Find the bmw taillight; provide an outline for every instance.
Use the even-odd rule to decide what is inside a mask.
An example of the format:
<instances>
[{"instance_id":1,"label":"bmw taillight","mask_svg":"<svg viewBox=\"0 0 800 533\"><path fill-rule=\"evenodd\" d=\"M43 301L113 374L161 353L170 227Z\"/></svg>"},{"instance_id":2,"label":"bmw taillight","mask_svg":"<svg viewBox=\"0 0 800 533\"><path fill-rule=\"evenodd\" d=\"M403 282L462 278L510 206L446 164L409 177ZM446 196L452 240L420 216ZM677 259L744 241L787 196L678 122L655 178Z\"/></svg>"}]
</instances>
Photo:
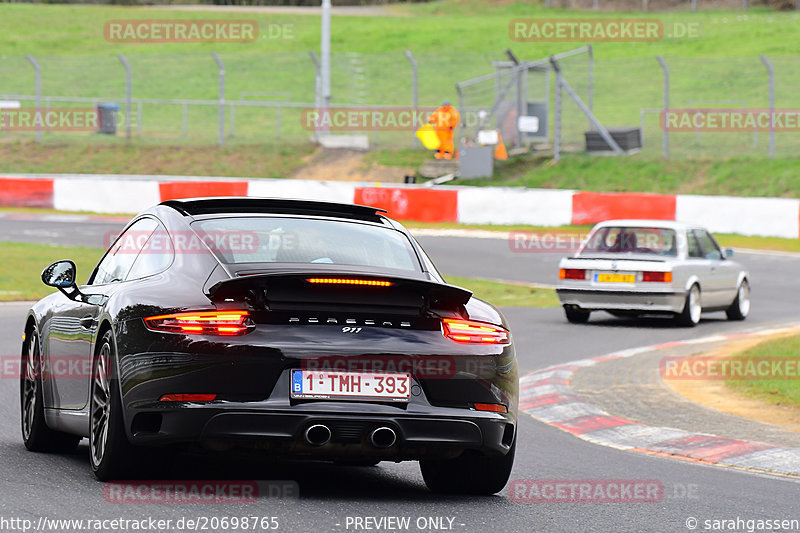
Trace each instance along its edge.
<instances>
[{"instance_id":1,"label":"bmw taillight","mask_svg":"<svg viewBox=\"0 0 800 533\"><path fill-rule=\"evenodd\" d=\"M652 272L646 271L642 273L642 282L664 282L668 283L672 281L672 272Z\"/></svg>"},{"instance_id":2,"label":"bmw taillight","mask_svg":"<svg viewBox=\"0 0 800 533\"><path fill-rule=\"evenodd\" d=\"M586 269L559 269L559 279L586 280Z\"/></svg>"},{"instance_id":3,"label":"bmw taillight","mask_svg":"<svg viewBox=\"0 0 800 533\"><path fill-rule=\"evenodd\" d=\"M249 317L249 311L215 311L187 312L147 317L143 319L148 329L158 331L191 334L218 335L241 335L247 333L252 327L252 322Z\"/></svg>"},{"instance_id":4,"label":"bmw taillight","mask_svg":"<svg viewBox=\"0 0 800 533\"><path fill-rule=\"evenodd\" d=\"M455 342L471 344L505 344L509 342L509 333L505 328L491 324L483 322L469 320L451 319L442 319L443 333L445 337Z\"/></svg>"}]
</instances>

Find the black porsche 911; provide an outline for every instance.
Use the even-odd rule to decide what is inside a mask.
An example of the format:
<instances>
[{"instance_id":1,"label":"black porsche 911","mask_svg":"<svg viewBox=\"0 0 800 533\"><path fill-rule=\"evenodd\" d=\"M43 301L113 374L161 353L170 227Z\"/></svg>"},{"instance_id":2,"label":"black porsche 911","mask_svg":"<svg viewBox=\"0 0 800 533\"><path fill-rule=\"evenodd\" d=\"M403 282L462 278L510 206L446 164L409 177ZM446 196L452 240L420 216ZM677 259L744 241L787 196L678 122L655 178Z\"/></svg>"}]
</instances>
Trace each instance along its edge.
<instances>
[{"instance_id":1,"label":"black porsche 911","mask_svg":"<svg viewBox=\"0 0 800 533\"><path fill-rule=\"evenodd\" d=\"M56 261L42 272L43 282L60 290L38 301L28 313L24 334L20 386L22 434L27 449L35 451L70 450L88 436L91 468L99 480L120 479L136 469L143 452L154 447L201 446L215 451L247 446L272 456L366 464L418 459L426 485L433 491L491 494L504 488L513 464L516 439L518 381L515 351L506 321L497 309L461 288L447 284L408 230L371 207L312 201L232 197L168 200L137 215L114 241L84 285L77 286L74 262Z\"/></svg>"}]
</instances>

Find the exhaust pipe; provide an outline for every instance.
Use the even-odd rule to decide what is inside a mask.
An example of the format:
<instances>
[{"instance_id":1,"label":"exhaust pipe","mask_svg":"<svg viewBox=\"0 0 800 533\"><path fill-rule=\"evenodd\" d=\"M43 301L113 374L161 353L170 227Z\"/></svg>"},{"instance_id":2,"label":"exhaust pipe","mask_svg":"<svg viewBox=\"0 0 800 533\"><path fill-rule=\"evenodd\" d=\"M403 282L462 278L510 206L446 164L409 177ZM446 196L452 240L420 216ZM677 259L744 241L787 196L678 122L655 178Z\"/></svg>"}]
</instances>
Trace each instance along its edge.
<instances>
[{"instance_id":1,"label":"exhaust pipe","mask_svg":"<svg viewBox=\"0 0 800 533\"><path fill-rule=\"evenodd\" d=\"M397 437L396 432L392 429L388 427L379 427L371 432L369 438L372 445L377 448L388 448L395 444Z\"/></svg>"},{"instance_id":2,"label":"exhaust pipe","mask_svg":"<svg viewBox=\"0 0 800 533\"><path fill-rule=\"evenodd\" d=\"M304 440L309 444L313 446L322 446L329 442L331 438L331 431L327 426L320 424L316 424L307 428L304 434Z\"/></svg>"}]
</instances>

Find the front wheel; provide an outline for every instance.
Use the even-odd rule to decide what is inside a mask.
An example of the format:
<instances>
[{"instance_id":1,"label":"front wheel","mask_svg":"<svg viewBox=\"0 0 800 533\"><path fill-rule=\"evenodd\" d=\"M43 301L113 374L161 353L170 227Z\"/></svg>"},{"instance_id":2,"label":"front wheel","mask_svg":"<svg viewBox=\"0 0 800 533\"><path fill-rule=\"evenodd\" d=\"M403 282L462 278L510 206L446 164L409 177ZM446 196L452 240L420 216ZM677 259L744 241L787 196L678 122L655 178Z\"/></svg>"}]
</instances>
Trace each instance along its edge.
<instances>
[{"instance_id":1,"label":"front wheel","mask_svg":"<svg viewBox=\"0 0 800 533\"><path fill-rule=\"evenodd\" d=\"M748 281L745 278L739 286L736 297L732 304L726 311L727 318L730 320L743 320L748 316L750 309L750 289Z\"/></svg>"},{"instance_id":2,"label":"front wheel","mask_svg":"<svg viewBox=\"0 0 800 533\"><path fill-rule=\"evenodd\" d=\"M41 350L38 332L34 326L28 333L28 337L23 350L21 362L20 389L20 403L21 429L24 445L29 451L40 452L70 452L74 450L80 441L81 437L53 430L48 427L45 420L41 370Z\"/></svg>"},{"instance_id":3,"label":"front wheel","mask_svg":"<svg viewBox=\"0 0 800 533\"><path fill-rule=\"evenodd\" d=\"M440 493L484 495L492 495L502 490L508 482L514 462L516 439L516 434L513 443L506 455L502 456L485 456L475 451L465 451L458 458L446 460L420 460L420 469L424 480L427 486L431 491Z\"/></svg>"},{"instance_id":4,"label":"front wheel","mask_svg":"<svg viewBox=\"0 0 800 533\"><path fill-rule=\"evenodd\" d=\"M690 289L686 296L684 307L681 313L675 316L679 325L690 327L695 327L699 322L702 311L701 300L700 301L701 295L699 286L695 284Z\"/></svg>"}]
</instances>

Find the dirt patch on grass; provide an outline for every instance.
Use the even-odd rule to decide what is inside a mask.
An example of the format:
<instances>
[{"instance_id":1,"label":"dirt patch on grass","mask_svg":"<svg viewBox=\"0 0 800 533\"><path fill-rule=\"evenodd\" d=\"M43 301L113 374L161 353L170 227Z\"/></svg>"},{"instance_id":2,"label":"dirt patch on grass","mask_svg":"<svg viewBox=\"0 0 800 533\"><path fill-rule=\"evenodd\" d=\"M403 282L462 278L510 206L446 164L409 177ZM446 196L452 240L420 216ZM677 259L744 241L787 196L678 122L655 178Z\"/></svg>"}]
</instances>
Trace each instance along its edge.
<instances>
[{"instance_id":1,"label":"dirt patch on grass","mask_svg":"<svg viewBox=\"0 0 800 533\"><path fill-rule=\"evenodd\" d=\"M320 149L304 158L303 165L294 172L291 177L296 179L352 181L403 182L405 175L413 175L417 170L413 167L389 167L366 161L366 152L342 149Z\"/></svg>"},{"instance_id":2,"label":"dirt patch on grass","mask_svg":"<svg viewBox=\"0 0 800 533\"><path fill-rule=\"evenodd\" d=\"M770 404L762 400L749 397L730 389L723 380L719 379L700 380L702 379L687 380L663 379L664 383L677 393L694 402L726 413L784 427L796 432L800 432L800 406ZM709 352L702 352L703 356L726 358L755 346L767 340L788 336L789 334L784 333L768 338L750 339L728 343Z\"/></svg>"}]
</instances>

